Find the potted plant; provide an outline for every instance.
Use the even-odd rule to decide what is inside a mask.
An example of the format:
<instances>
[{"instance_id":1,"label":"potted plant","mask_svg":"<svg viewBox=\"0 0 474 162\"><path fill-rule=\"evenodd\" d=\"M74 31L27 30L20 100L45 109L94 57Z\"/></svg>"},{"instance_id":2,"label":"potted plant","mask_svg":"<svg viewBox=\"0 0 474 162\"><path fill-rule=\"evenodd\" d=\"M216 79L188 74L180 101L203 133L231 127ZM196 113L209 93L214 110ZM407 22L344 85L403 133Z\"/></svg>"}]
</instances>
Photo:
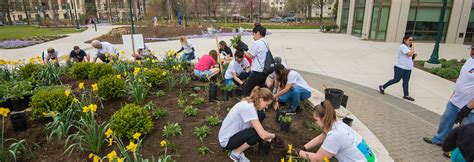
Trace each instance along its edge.
<instances>
[{"instance_id":1,"label":"potted plant","mask_svg":"<svg viewBox=\"0 0 474 162\"><path fill-rule=\"evenodd\" d=\"M289 131L292 120L293 120L291 116L281 115L279 118L280 123L280 127L282 131L287 132Z\"/></svg>"},{"instance_id":2,"label":"potted plant","mask_svg":"<svg viewBox=\"0 0 474 162\"><path fill-rule=\"evenodd\" d=\"M208 96L209 102L212 102L217 99L217 97L218 85L212 82L211 81L208 85L209 89L208 90Z\"/></svg>"},{"instance_id":3,"label":"potted plant","mask_svg":"<svg viewBox=\"0 0 474 162\"><path fill-rule=\"evenodd\" d=\"M248 50L248 46L243 42L241 40L241 36L239 35L235 36L231 39L231 46L237 50L243 51L247 51Z\"/></svg>"},{"instance_id":4,"label":"potted plant","mask_svg":"<svg viewBox=\"0 0 474 162\"><path fill-rule=\"evenodd\" d=\"M11 100L11 105L12 111L21 111L27 108L28 107L29 97L27 96L31 96L32 92L32 86L30 82L28 81L10 81L0 85L0 88L2 92L4 98L7 98ZM26 102L23 100L27 100Z\"/></svg>"},{"instance_id":5,"label":"potted plant","mask_svg":"<svg viewBox=\"0 0 474 162\"><path fill-rule=\"evenodd\" d=\"M10 116L10 120L12 125L15 132L18 132L27 130L27 121L26 114L23 112L19 112L21 113L12 113Z\"/></svg>"},{"instance_id":6,"label":"potted plant","mask_svg":"<svg viewBox=\"0 0 474 162\"><path fill-rule=\"evenodd\" d=\"M347 117L345 117L341 120L350 127L351 127L353 120L354 119Z\"/></svg>"},{"instance_id":7,"label":"potted plant","mask_svg":"<svg viewBox=\"0 0 474 162\"><path fill-rule=\"evenodd\" d=\"M221 86L221 98L223 101L227 101L229 98L230 93L231 95L231 91L233 91L237 86L233 84L229 84L231 85Z\"/></svg>"}]
</instances>

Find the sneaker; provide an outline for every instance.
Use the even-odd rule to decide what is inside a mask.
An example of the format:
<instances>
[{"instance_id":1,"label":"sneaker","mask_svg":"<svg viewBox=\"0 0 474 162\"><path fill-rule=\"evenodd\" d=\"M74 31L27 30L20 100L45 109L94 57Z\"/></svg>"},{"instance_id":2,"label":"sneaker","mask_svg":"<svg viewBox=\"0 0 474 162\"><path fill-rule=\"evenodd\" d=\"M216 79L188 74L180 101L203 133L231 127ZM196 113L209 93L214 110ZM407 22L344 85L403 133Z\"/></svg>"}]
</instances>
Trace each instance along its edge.
<instances>
[{"instance_id":1,"label":"sneaker","mask_svg":"<svg viewBox=\"0 0 474 162\"><path fill-rule=\"evenodd\" d=\"M250 162L250 160L246 157L244 153L243 152L240 154L240 158L239 162Z\"/></svg>"},{"instance_id":2,"label":"sneaker","mask_svg":"<svg viewBox=\"0 0 474 162\"><path fill-rule=\"evenodd\" d=\"M409 96L405 96L402 98L410 101L415 101L415 99Z\"/></svg>"},{"instance_id":3,"label":"sneaker","mask_svg":"<svg viewBox=\"0 0 474 162\"><path fill-rule=\"evenodd\" d=\"M382 94L384 94L384 89L382 85L379 85L379 92Z\"/></svg>"},{"instance_id":4,"label":"sneaker","mask_svg":"<svg viewBox=\"0 0 474 162\"><path fill-rule=\"evenodd\" d=\"M426 143L433 144L434 144L438 146L442 146L442 144L440 143L433 143L431 138L427 137L423 137L423 139Z\"/></svg>"},{"instance_id":5,"label":"sneaker","mask_svg":"<svg viewBox=\"0 0 474 162\"><path fill-rule=\"evenodd\" d=\"M241 159L241 155L243 154L239 154L233 151L232 150L229 156L230 158L231 159L235 162L239 162Z\"/></svg>"},{"instance_id":6,"label":"sneaker","mask_svg":"<svg viewBox=\"0 0 474 162\"><path fill-rule=\"evenodd\" d=\"M296 111L288 110L286 110L282 112L283 114L288 115L296 115Z\"/></svg>"}]
</instances>

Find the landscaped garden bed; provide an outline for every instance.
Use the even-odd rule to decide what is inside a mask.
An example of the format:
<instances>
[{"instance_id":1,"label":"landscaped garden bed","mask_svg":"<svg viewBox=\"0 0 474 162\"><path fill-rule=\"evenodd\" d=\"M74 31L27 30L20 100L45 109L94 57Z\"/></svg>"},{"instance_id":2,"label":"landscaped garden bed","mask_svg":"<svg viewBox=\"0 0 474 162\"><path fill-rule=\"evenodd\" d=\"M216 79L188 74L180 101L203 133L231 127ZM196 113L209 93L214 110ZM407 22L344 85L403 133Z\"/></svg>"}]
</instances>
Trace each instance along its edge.
<instances>
[{"instance_id":1,"label":"landscaped garden bed","mask_svg":"<svg viewBox=\"0 0 474 162\"><path fill-rule=\"evenodd\" d=\"M49 28L30 26L0 26L0 49L8 49L21 48L30 46L62 38L66 37L65 33L66 34L84 31L86 28L81 28L79 31L74 28Z\"/></svg>"},{"instance_id":2,"label":"landscaped garden bed","mask_svg":"<svg viewBox=\"0 0 474 162\"><path fill-rule=\"evenodd\" d=\"M442 66L439 68L428 69L424 67L424 63L427 61L416 60L414 64L415 67L422 70L454 82L456 82L457 78L459 77L459 73L462 67L466 61L466 59L459 60L455 59L448 60L444 59L439 59L440 62Z\"/></svg>"},{"instance_id":3,"label":"landscaped garden bed","mask_svg":"<svg viewBox=\"0 0 474 162\"><path fill-rule=\"evenodd\" d=\"M209 83L193 79L192 67L189 63L176 58L173 51L168 51L163 61L147 59L143 62L133 62L116 59L110 64L77 63L71 66L39 65L39 58L33 58L27 63L21 61L0 61L0 86L5 87L0 90L3 108L7 102L16 99L27 102L29 109L8 113L5 109L1 109L0 114L4 116L5 127L4 139L13 138L24 141L20 143L6 140L3 152L10 150L9 145L17 143L20 147L14 150L16 157L9 156L10 162L14 159L29 161L43 160L48 161L78 161L100 159L107 161L111 158L127 158L132 161L166 159L180 161L229 161L228 155L220 146L217 138L221 122L228 112L241 96L236 95L227 100L223 99L209 102ZM278 140L272 144L265 143L260 146L255 146L245 152L247 157L253 161L278 161L288 153L287 145L300 146L320 134L320 128L316 126L312 117L312 111L306 109L291 118L276 118L276 114L271 108L266 110L266 118L263 123L265 129L276 134ZM28 130L16 132L7 116L23 113L27 116ZM289 130L282 131L278 122L291 123ZM221 90L231 91L233 87L220 86ZM222 79L211 81L218 85L222 84ZM264 155L265 149L270 146L269 153Z\"/></svg>"}]
</instances>

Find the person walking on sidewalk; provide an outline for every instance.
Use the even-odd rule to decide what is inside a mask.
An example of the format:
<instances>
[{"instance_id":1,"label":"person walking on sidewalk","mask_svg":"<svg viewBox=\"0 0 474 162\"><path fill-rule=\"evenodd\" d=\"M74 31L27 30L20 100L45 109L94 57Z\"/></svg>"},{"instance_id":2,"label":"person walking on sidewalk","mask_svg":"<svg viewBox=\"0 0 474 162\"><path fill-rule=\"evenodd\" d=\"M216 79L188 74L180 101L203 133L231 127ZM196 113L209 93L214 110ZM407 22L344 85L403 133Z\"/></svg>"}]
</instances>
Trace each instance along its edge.
<instances>
[{"instance_id":1,"label":"person walking on sidewalk","mask_svg":"<svg viewBox=\"0 0 474 162\"><path fill-rule=\"evenodd\" d=\"M403 98L410 101L415 101L415 99L409 96L409 91L408 91L411 72L414 65L413 60L416 56L413 43L413 37L411 36L405 36L401 45L399 46L398 51L398 58L397 62L394 67L394 78L383 85L380 85L379 88L380 93L383 94L385 89L393 84L397 83L401 80L403 80L403 85L402 83L403 91L404 95Z\"/></svg>"},{"instance_id":2,"label":"person walking on sidewalk","mask_svg":"<svg viewBox=\"0 0 474 162\"><path fill-rule=\"evenodd\" d=\"M269 50L269 46L265 38L266 34L266 28L265 28L259 24L257 24L253 29L253 38L255 41L251 48L247 51L245 53L246 56L252 59L251 68L251 72L249 77L248 80L244 86L243 91L243 96L249 96L254 87L258 86L263 87L265 86L265 82L268 75L263 72L263 68L265 64L266 57Z\"/></svg>"},{"instance_id":3,"label":"person walking on sidewalk","mask_svg":"<svg viewBox=\"0 0 474 162\"><path fill-rule=\"evenodd\" d=\"M455 89L449 101L446 106L444 113L442 114L437 132L437 133L433 138L425 137L423 139L424 141L431 144L435 144L441 146L447 135L453 127L455 123L460 123L463 125L471 123L474 123L474 113L471 113L471 111L474 107L474 44L471 48L470 58L466 61L461 70L458 78L456 82Z\"/></svg>"}]
</instances>

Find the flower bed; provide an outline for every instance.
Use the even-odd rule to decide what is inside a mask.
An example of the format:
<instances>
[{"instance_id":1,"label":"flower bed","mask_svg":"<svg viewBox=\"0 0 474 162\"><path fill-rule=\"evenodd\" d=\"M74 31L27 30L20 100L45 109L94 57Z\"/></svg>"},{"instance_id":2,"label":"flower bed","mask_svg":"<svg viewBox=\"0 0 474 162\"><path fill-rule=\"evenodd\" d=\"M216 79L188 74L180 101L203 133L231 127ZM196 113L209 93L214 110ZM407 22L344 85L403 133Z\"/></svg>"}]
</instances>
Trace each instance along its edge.
<instances>
[{"instance_id":1,"label":"flower bed","mask_svg":"<svg viewBox=\"0 0 474 162\"><path fill-rule=\"evenodd\" d=\"M54 40L66 37L65 35L61 35L57 36L39 36L22 39L14 40L0 40L0 48L7 49L21 48L30 46Z\"/></svg>"}]
</instances>

